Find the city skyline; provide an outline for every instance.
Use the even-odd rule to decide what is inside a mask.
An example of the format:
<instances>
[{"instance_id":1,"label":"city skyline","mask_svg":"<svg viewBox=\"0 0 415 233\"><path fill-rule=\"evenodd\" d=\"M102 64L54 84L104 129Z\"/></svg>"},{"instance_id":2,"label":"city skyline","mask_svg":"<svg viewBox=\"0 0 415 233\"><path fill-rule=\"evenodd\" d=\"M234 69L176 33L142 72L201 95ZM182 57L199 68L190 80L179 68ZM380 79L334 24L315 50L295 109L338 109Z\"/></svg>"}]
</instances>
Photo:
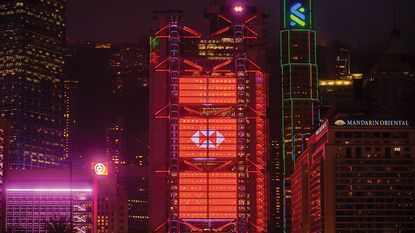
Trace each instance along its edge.
<instances>
[{"instance_id":1,"label":"city skyline","mask_svg":"<svg viewBox=\"0 0 415 233\"><path fill-rule=\"evenodd\" d=\"M156 22L153 18L153 10L159 10L182 9L183 20L190 21L189 26L201 24L201 32L209 31L209 25L199 15L203 13L203 4L196 5L194 10L186 9L195 4L184 1L176 1L162 2L160 0L149 3L142 7L133 2L123 1L115 6L108 1L100 2L100 8L92 14L84 15L84 11L94 6L94 1L80 3L75 1L68 3L67 38L74 45L88 41L92 47L103 42L116 47L123 44L139 45L146 41L151 32L156 26ZM327 1L316 1L315 20L317 31L317 46L328 46L332 40L339 40L343 42L350 43L352 60L350 69L355 72L368 72L387 47L390 39L393 26L393 15L395 4L385 2L371 7L376 12L380 12L365 20L364 10L360 11L353 8L353 4L346 4L339 2L332 5L340 6L330 10ZM401 39L406 46L415 49L410 40L415 38L415 31L411 33L415 20L410 20L415 16L405 13L410 5L409 0L401 0L396 6L396 23L401 33ZM269 8L268 37L271 45L277 46L280 18L280 1L249 1ZM96 130L82 132L90 138L85 138L92 146L81 150L82 155L92 154L103 154L105 150L105 139L100 137L110 122L98 124L101 120L92 123ZM270 84L271 116L278 118L277 105L280 101L275 96L280 96L280 89L275 86L280 84L274 77ZM326 20L331 16L341 18L340 22L348 22L347 25L339 26L326 25L333 20ZM112 99L110 92L104 92L100 86L97 90L102 90L98 94L100 98ZM91 73L91 75L101 75L105 78L113 74L102 72L103 66L98 73ZM279 122L272 126L271 134L279 133ZM83 75L83 87L93 84ZM82 26L72 27L71 24L76 22L83 18ZM317 57L319 63L324 54L318 48ZM80 94L84 98L89 98L89 92L85 91ZM84 114L91 111L80 114L81 119L91 120ZM136 30L129 30L130 25L139 25ZM364 2L360 4L362 9L370 7ZM104 112L106 107L102 106L97 111ZM354 36L349 31L354 32L360 36ZM103 84L107 85L108 78L104 80ZM87 25L95 26L86 30ZM116 12L122 10L126 12L122 14ZM372 38L376 32L376 41ZM80 122L82 129L85 123ZM382 23L373 23L375 20ZM205 6L209 1L205 0ZM113 18L113 22L107 21ZM319 73L325 73L320 69ZM105 11L107 15L102 15ZM90 63L90 59L85 62Z\"/></svg>"},{"instance_id":2,"label":"city skyline","mask_svg":"<svg viewBox=\"0 0 415 233\"><path fill-rule=\"evenodd\" d=\"M119 0L3 0L0 6L0 233L72 232L81 233L192 233L201 232L236 233L338 233L361 232L370 233L415 232L415 17L413 0L346 1L342 0Z\"/></svg>"}]
</instances>

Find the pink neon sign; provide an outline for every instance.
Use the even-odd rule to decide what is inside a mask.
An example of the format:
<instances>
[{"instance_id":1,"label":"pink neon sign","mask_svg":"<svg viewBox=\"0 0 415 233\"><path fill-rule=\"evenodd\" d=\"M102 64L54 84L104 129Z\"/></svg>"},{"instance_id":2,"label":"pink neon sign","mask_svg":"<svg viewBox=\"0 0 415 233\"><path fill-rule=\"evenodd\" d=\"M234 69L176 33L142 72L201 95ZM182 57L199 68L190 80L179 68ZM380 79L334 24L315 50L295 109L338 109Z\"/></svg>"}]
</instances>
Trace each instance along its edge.
<instances>
[{"instance_id":1,"label":"pink neon sign","mask_svg":"<svg viewBox=\"0 0 415 233\"><path fill-rule=\"evenodd\" d=\"M11 188L6 190L9 192L72 192L92 192L92 189L87 189L89 188L83 189L78 189L60 188L22 188Z\"/></svg>"}]
</instances>

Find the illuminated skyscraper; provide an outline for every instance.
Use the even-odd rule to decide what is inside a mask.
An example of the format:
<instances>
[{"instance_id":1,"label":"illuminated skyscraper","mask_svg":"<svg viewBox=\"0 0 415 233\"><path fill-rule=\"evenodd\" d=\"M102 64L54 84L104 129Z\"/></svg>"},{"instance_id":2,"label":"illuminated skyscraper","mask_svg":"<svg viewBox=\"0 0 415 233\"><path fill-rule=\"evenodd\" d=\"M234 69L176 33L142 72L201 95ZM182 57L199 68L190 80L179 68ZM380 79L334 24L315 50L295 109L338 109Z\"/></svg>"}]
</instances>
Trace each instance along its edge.
<instances>
[{"instance_id":1,"label":"illuminated skyscraper","mask_svg":"<svg viewBox=\"0 0 415 233\"><path fill-rule=\"evenodd\" d=\"M303 144L310 135L311 131L318 125L319 121L318 106L319 102L318 93L318 72L316 58L316 36L313 12L314 5L312 0L282 0L282 14L280 38L280 49L282 88L282 122L284 177L284 209L285 227L286 231L290 232L290 176L297 156L301 155Z\"/></svg>"},{"instance_id":2,"label":"illuminated skyscraper","mask_svg":"<svg viewBox=\"0 0 415 233\"><path fill-rule=\"evenodd\" d=\"M77 124L78 126L78 100L79 102L78 95L78 90L79 86L78 81L72 80L64 80L64 119L65 123L64 134L64 158L72 158L72 156L76 156L74 153L77 147L76 146Z\"/></svg>"},{"instance_id":3,"label":"illuminated skyscraper","mask_svg":"<svg viewBox=\"0 0 415 233\"><path fill-rule=\"evenodd\" d=\"M193 29L183 25L177 12L165 12L169 15L160 19L160 30L150 38L151 51L150 84L150 172L150 226L154 231L175 233L182 232L268 232L269 208L269 191L267 169L268 150L267 145L268 135L266 114L267 100L267 76L262 67L264 59L263 52L265 45L261 44L263 20L261 9L255 6L222 3L217 9L216 15L224 26L206 36Z\"/></svg>"},{"instance_id":4,"label":"illuminated skyscraper","mask_svg":"<svg viewBox=\"0 0 415 233\"><path fill-rule=\"evenodd\" d=\"M65 0L49 1L8 0L0 2L0 107L1 115L9 121L11 126L11 152L10 157L11 167L18 168L39 168L57 166L64 153L63 136L63 96L62 79L63 59L65 35Z\"/></svg>"}]
</instances>

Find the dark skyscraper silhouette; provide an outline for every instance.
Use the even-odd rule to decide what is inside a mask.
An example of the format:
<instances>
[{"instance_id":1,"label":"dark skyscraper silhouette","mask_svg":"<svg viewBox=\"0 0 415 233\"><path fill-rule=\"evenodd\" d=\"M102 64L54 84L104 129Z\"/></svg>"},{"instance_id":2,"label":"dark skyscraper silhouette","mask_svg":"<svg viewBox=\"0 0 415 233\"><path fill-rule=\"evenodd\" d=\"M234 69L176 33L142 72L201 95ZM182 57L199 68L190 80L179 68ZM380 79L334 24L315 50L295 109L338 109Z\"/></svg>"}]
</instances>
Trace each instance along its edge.
<instances>
[{"instance_id":1,"label":"dark skyscraper silhouette","mask_svg":"<svg viewBox=\"0 0 415 233\"><path fill-rule=\"evenodd\" d=\"M408 49L403 44L400 38L399 29L394 29L392 33L391 39L385 51L380 57L370 72L363 81L364 85L364 96L367 103L367 109L370 116L377 118L390 118L388 119L400 118L415 119L415 55Z\"/></svg>"}]
</instances>

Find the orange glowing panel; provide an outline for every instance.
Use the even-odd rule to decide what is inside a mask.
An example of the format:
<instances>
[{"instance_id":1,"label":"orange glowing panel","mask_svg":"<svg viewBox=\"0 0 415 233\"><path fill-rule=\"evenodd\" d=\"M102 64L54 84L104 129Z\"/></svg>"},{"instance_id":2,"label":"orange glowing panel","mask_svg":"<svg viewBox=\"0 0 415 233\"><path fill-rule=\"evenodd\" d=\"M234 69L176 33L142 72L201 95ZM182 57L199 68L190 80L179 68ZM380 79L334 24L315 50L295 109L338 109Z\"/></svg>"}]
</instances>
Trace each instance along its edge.
<instances>
[{"instance_id":1,"label":"orange glowing panel","mask_svg":"<svg viewBox=\"0 0 415 233\"><path fill-rule=\"evenodd\" d=\"M236 147L237 143L236 138L236 119L230 118L182 118L179 122L179 156L183 158L232 158L236 157Z\"/></svg>"},{"instance_id":2,"label":"orange glowing panel","mask_svg":"<svg viewBox=\"0 0 415 233\"><path fill-rule=\"evenodd\" d=\"M93 169L96 174L96 175L101 176L108 176L108 162L94 162L92 163L91 164L91 169Z\"/></svg>"},{"instance_id":3,"label":"orange glowing panel","mask_svg":"<svg viewBox=\"0 0 415 233\"><path fill-rule=\"evenodd\" d=\"M243 12L244 8L241 6L235 6L233 9L234 11L238 13Z\"/></svg>"},{"instance_id":4,"label":"orange glowing panel","mask_svg":"<svg viewBox=\"0 0 415 233\"><path fill-rule=\"evenodd\" d=\"M179 80L179 103L184 104L236 104L236 77L222 77L198 76L196 77L181 77Z\"/></svg>"},{"instance_id":5,"label":"orange glowing panel","mask_svg":"<svg viewBox=\"0 0 415 233\"><path fill-rule=\"evenodd\" d=\"M235 219L237 216L237 194L236 190L237 184L237 177L236 173L230 172L218 172L214 173L198 172L183 172L179 174L179 217L182 219Z\"/></svg>"}]
</instances>

